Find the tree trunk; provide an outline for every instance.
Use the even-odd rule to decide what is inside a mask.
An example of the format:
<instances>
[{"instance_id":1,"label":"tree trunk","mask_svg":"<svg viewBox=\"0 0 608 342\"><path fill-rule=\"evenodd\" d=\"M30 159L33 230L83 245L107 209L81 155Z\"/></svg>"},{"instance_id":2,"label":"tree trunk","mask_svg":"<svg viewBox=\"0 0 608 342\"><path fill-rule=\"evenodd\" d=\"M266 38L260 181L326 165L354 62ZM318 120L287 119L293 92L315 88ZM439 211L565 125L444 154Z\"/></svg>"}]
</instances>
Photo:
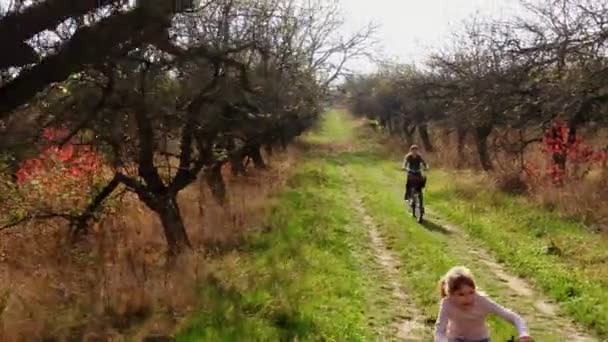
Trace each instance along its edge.
<instances>
[{"instance_id":1,"label":"tree trunk","mask_svg":"<svg viewBox=\"0 0 608 342\"><path fill-rule=\"evenodd\" d=\"M205 171L205 178L209 187L210 187L212 193L216 199L220 204L224 203L226 195L226 187L221 173L221 169L222 165L218 164Z\"/></svg>"},{"instance_id":2,"label":"tree trunk","mask_svg":"<svg viewBox=\"0 0 608 342\"><path fill-rule=\"evenodd\" d=\"M586 97L582 102L578 109L568 123L568 128L567 145L570 146L576 143L577 136L577 130L579 126L585 122L585 118L586 114L592 110L592 101ZM554 153L553 156L554 163L558 165L563 172L567 171L566 170L566 165L568 160L567 151L563 151L560 153Z\"/></svg>"},{"instance_id":3,"label":"tree trunk","mask_svg":"<svg viewBox=\"0 0 608 342\"><path fill-rule=\"evenodd\" d=\"M229 162L231 167L231 171L232 175L236 176L241 175L245 175L246 171L243 162L245 156L241 148L237 148L234 140L229 140L227 144L227 149L234 152L229 154Z\"/></svg>"},{"instance_id":4,"label":"tree trunk","mask_svg":"<svg viewBox=\"0 0 608 342\"><path fill-rule=\"evenodd\" d=\"M566 150L554 152L552 153L552 157L553 163L559 167L561 171L566 171L567 155L567 147ZM562 140L563 139L567 139L565 144L568 144L576 139L576 133L572 134L573 130L571 127L567 137L562 137L562 133L560 128L556 127L552 127L550 130L550 137L554 139Z\"/></svg>"},{"instance_id":5,"label":"tree trunk","mask_svg":"<svg viewBox=\"0 0 608 342\"><path fill-rule=\"evenodd\" d=\"M394 125L393 118L389 116L386 121L387 123L387 127L389 134L393 134L394 132Z\"/></svg>"},{"instance_id":6,"label":"tree trunk","mask_svg":"<svg viewBox=\"0 0 608 342\"><path fill-rule=\"evenodd\" d=\"M414 144L414 133L416 129L416 126L409 128L409 124L405 123L403 123L403 133L405 137L407 145L410 146Z\"/></svg>"},{"instance_id":7,"label":"tree trunk","mask_svg":"<svg viewBox=\"0 0 608 342\"><path fill-rule=\"evenodd\" d=\"M578 109L568 123L568 127L569 131L568 136L568 144L572 144L576 141L577 129L580 125L584 123L586 118L585 118L588 113L592 111L593 107L593 100L586 96L582 100L580 105Z\"/></svg>"},{"instance_id":8,"label":"tree trunk","mask_svg":"<svg viewBox=\"0 0 608 342\"><path fill-rule=\"evenodd\" d=\"M418 131L425 150L425 151L429 152L433 152L435 150L434 149L431 143L430 137L428 131L428 126L425 124L423 124L418 126Z\"/></svg>"},{"instance_id":9,"label":"tree trunk","mask_svg":"<svg viewBox=\"0 0 608 342\"><path fill-rule=\"evenodd\" d=\"M462 168L464 163L465 158L464 151L464 147L465 145L467 132L466 129L458 127L457 132L457 159L458 157L457 166L458 168Z\"/></svg>"},{"instance_id":10,"label":"tree trunk","mask_svg":"<svg viewBox=\"0 0 608 342\"><path fill-rule=\"evenodd\" d=\"M274 147L270 144L268 144L264 146L265 150L268 155L268 156L272 156L274 151L273 148Z\"/></svg>"},{"instance_id":11,"label":"tree trunk","mask_svg":"<svg viewBox=\"0 0 608 342\"><path fill-rule=\"evenodd\" d=\"M171 197L166 200L161 201L155 209L155 211L160 217L168 247L168 253L170 258L176 257L184 251L191 248L191 244L188 237L178 205L175 197Z\"/></svg>"},{"instance_id":12,"label":"tree trunk","mask_svg":"<svg viewBox=\"0 0 608 342\"><path fill-rule=\"evenodd\" d=\"M288 138L286 134L287 133L280 133L279 137L279 141L280 145L282 151L286 151L288 144Z\"/></svg>"},{"instance_id":13,"label":"tree trunk","mask_svg":"<svg viewBox=\"0 0 608 342\"><path fill-rule=\"evenodd\" d=\"M491 126L476 127L476 142L480 163L482 167L485 171L489 171L493 169L493 165L490 158L487 141L490 134L492 130Z\"/></svg>"},{"instance_id":14,"label":"tree trunk","mask_svg":"<svg viewBox=\"0 0 608 342\"><path fill-rule=\"evenodd\" d=\"M244 157L242 153L236 153L236 154L230 157L230 162L232 174L236 176L240 175L244 175L246 174L246 170L243 163Z\"/></svg>"},{"instance_id":15,"label":"tree trunk","mask_svg":"<svg viewBox=\"0 0 608 342\"><path fill-rule=\"evenodd\" d=\"M261 154L259 145L255 145L250 148L248 152L248 156L253 160L254 166L255 168L260 169L265 169L266 165Z\"/></svg>"},{"instance_id":16,"label":"tree trunk","mask_svg":"<svg viewBox=\"0 0 608 342\"><path fill-rule=\"evenodd\" d=\"M386 118L382 117L379 117L378 122L379 120L380 126L384 129L388 129L388 124Z\"/></svg>"}]
</instances>

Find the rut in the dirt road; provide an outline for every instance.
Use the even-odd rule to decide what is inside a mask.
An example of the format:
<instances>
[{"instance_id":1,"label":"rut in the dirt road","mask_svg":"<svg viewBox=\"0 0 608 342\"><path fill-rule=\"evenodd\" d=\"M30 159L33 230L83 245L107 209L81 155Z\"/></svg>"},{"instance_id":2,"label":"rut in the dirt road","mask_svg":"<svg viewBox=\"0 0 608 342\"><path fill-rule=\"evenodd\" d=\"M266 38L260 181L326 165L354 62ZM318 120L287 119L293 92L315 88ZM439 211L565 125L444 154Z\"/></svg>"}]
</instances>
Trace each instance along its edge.
<instances>
[{"instance_id":1,"label":"rut in the dirt road","mask_svg":"<svg viewBox=\"0 0 608 342\"><path fill-rule=\"evenodd\" d=\"M394 308L393 321L391 328L392 338L401 341L419 341L423 340L423 336L428 335L429 328L423 324L424 320L422 315L411 299L407 294L398 280L398 271L401 265L397 257L395 257L387 247L372 217L368 214L360 197L353 186L350 192L352 196L354 207L360 215L368 231L370 242L370 246L373 251L376 261L383 270L386 275L387 282L385 285L392 291L392 295L399 303L397 308ZM350 175L345 173L350 180Z\"/></svg>"},{"instance_id":2,"label":"rut in the dirt road","mask_svg":"<svg viewBox=\"0 0 608 342\"><path fill-rule=\"evenodd\" d=\"M563 332L564 341L573 342L591 342L597 340L585 334L571 322L565 322L561 317L557 323L559 316L559 306L550 302L534 291L532 286L526 280L511 274L484 250L478 247L471 246L466 239L465 233L457 226L443 220L435 213L427 208L427 218L451 233L457 238L467 243L467 248L470 254L477 260L488 266L495 278L507 285L513 295L529 299L533 301L533 306L536 312L534 320L539 320L546 321L548 325L553 325L555 329Z\"/></svg>"}]
</instances>

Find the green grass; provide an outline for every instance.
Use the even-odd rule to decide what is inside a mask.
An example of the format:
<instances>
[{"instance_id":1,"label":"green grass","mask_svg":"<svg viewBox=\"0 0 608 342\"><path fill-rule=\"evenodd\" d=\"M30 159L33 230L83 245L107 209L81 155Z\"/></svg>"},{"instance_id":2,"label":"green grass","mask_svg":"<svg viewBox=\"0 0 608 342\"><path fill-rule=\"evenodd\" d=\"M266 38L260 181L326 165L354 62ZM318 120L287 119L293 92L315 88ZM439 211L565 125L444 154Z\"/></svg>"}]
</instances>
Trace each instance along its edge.
<instances>
[{"instance_id":1,"label":"green grass","mask_svg":"<svg viewBox=\"0 0 608 342\"><path fill-rule=\"evenodd\" d=\"M319 145L320 144L337 144L351 141L353 137L355 122L344 116L342 112L335 110L333 110L326 113L324 117L320 122L319 127L307 135L306 140L311 143Z\"/></svg>"},{"instance_id":2,"label":"green grass","mask_svg":"<svg viewBox=\"0 0 608 342\"><path fill-rule=\"evenodd\" d=\"M470 189L462 182L454 181L460 177L469 177L464 174L449 174L445 172L437 171L430 175L430 186L427 197L432 206L445 217L460 225L473 237L493 252L497 258L521 275L534 281L538 287L558 302L575 319L596 331L601 337L608 338L608 240L605 236L589 232L579 223L561 218L555 213L532 204L524 199L477 187Z\"/></svg>"},{"instance_id":3,"label":"green grass","mask_svg":"<svg viewBox=\"0 0 608 342\"><path fill-rule=\"evenodd\" d=\"M381 330L387 325L389 314L387 308L378 304L390 302L390 293L382 289L382 274L373 267L367 243L367 234L360 220L355 214L350 200L344 190L345 184L341 167L330 162L327 155L312 152L302 163L297 172L290 180L268 222L266 230L248 238L241 249L211 262L213 278L201 285L201 302L199 310L177 337L177 341L220 341L331 340L365 341L388 332ZM326 140L325 134L346 135L349 131L341 131L341 126L332 127L335 116L328 115L326 128L315 136L316 141Z\"/></svg>"},{"instance_id":4,"label":"green grass","mask_svg":"<svg viewBox=\"0 0 608 342\"><path fill-rule=\"evenodd\" d=\"M435 322L439 301L437 281L451 266L466 265L472 268L482 289L497 301L522 314L527 319L532 335L539 341L565 341L559 334L569 319L540 316L532 306L537 298L519 297L477 256L471 252L471 246L480 245L519 274L533 280L548 294L561 302L572 317L606 337L608 296L601 273L590 273L594 265L584 266L583 260L605 261L606 249L576 253L574 240L587 246L604 246L574 223L562 220L551 213L527 206L519 200L494 194L467 194L457 187L452 175L437 170L430 175L426 198L429 205L444 217L461 226L468 234L453 234L432 223L420 226L406 212L402 202L403 173L399 170L401 156L392 154L372 134L359 126L343 112L328 112L320 127L305 137L312 147L296 173L290 180L264 231L249 237L240 249L211 262L209 267L214 278L202 284L200 309L177 338L181 341L217 340L333 340L366 341L394 337L388 328L402 304L392 299L384 269L376 264L360 214L353 207L352 191L360 197L390 250L402 263L398 279L415 302L429 327ZM505 340L514 334L513 326L496 318L490 318L492 338L497 341ZM552 239L563 249L561 257L545 253L546 243Z\"/></svg>"},{"instance_id":5,"label":"green grass","mask_svg":"<svg viewBox=\"0 0 608 342\"><path fill-rule=\"evenodd\" d=\"M463 264L471 267L476 274L479 282L483 289L503 304L512 302L499 281L490 276L486 266L466 254L464 242L461 246L455 245L455 237L439 230L431 230L417 224L406 212L401 199L402 194L400 186L402 182L400 173L393 170L395 166L393 161L380 162L372 157L360 156L351 160L351 169L368 210L374 215L374 219L381 229L389 246L398 256L403 264L400 281L408 287L428 323L434 323L437 315L439 299L437 283L440 278L450 267ZM508 339L515 333L511 325L501 320L493 318L490 322L493 338L499 341ZM556 341L556 336L543 326L533 330L537 339ZM535 329L536 324L530 322ZM519 307L513 309L518 311Z\"/></svg>"},{"instance_id":6,"label":"green grass","mask_svg":"<svg viewBox=\"0 0 608 342\"><path fill-rule=\"evenodd\" d=\"M533 334L538 341L560 341L559 324L564 324L564 320L539 320L533 308L534 299L519 298L501 281L494 275L489 268L474 255L469 253L468 246L472 243L464 237L453 236L435 225L420 226L406 213L402 200L404 176L399 169L400 156L390 156L383 147L378 145L368 133L358 134L353 134L360 148L355 152L346 152L335 158L334 162L346 166L350 173L354 177L357 190L362 197L365 205L379 227L390 249L396 253L403 264L401 271L401 281L409 290L429 324L433 323L437 314L439 299L437 285L439 278L452 266L463 264L472 268L482 289L498 301L521 313L527 318ZM493 339L499 341L508 339L515 334L513 327L508 323L496 318L491 318L490 323Z\"/></svg>"},{"instance_id":7,"label":"green grass","mask_svg":"<svg viewBox=\"0 0 608 342\"><path fill-rule=\"evenodd\" d=\"M212 340L238 340L242 338L261 340L324 339L364 340L370 336L365 315L366 295L366 282L360 271L360 266L351 253L352 245L364 239L362 227L351 219L347 200L341 192L340 176L335 167L329 167L321 162L309 160L303 168L290 182L289 189L281 197L281 206L273 213L269 223L270 233L261 233L247 243L242 251L226 258L218 268L216 275L218 282L202 290L203 308L190 326L178 337L179 341ZM228 261L232 258L238 259L232 263Z\"/></svg>"}]
</instances>

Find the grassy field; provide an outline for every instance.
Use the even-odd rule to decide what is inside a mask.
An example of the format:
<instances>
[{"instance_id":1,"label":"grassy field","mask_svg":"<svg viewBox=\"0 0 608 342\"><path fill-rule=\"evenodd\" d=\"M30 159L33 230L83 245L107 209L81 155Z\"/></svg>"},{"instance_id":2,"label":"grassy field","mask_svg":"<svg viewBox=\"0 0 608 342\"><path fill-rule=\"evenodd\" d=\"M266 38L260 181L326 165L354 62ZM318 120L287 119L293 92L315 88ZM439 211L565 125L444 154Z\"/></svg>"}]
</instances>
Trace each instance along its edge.
<instances>
[{"instance_id":1,"label":"grassy field","mask_svg":"<svg viewBox=\"0 0 608 342\"><path fill-rule=\"evenodd\" d=\"M427 201L434 211L462 227L457 234L433 218L423 225L417 224L406 212L402 202L403 173L399 170L401 156L390 154L367 129L342 112L333 111L327 114L321 126L306 138L309 150L264 228L247 239L241 248L211 262L210 267L211 280L202 285L200 310L178 336L180 341L213 340L347 340L396 339L392 326L402 305L387 288L387 273L376 261L361 214L355 209L353 195L361 199L366 212L373 219L387 250L399 260L398 282L414 303L421 317L413 318L427 324L426 335L418 336L411 341L425 341L436 317L439 300L437 281L452 266L463 264L472 268L482 289L499 302L522 314L528 321L532 335L539 341L566 341L564 334L575 329L568 317L538 312L535 307L545 294L561 303L569 315L602 336L607 336L606 307L608 300L601 273L593 274L590 266L584 266L580 254L568 258L571 252L562 240L578 239L599 261L606 250L595 252L594 247L601 243L572 223L562 221L539 209L533 209L514 199L487 194L466 195L451 179L451 175L438 171L431 173ZM537 283L538 294L522 296L507 283L488 261L494 255L506 268ZM516 333L510 325L492 317L490 324L494 341L504 341ZM552 255L546 243L553 240L562 250L560 255ZM480 257L479 250L486 250L489 257Z\"/></svg>"},{"instance_id":2,"label":"grassy field","mask_svg":"<svg viewBox=\"0 0 608 342\"><path fill-rule=\"evenodd\" d=\"M442 215L465 229L468 234L494 252L497 258L520 275L534 281L544 292L557 301L572 317L594 330L603 337L608 338L608 239L606 235L590 232L580 223L559 218L556 214L532 204L524 199L491 191L485 190L476 184L469 174L456 175L435 170L430 176L432 180L427 198L434 208Z\"/></svg>"}]
</instances>

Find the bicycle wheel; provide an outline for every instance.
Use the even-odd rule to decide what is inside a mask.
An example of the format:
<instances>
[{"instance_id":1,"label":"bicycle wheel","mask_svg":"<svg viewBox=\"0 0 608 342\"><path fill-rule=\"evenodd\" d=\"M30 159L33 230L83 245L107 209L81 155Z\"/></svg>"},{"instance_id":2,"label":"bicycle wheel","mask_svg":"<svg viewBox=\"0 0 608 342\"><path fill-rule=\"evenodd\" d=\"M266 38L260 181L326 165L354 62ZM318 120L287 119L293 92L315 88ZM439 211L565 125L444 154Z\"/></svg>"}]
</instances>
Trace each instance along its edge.
<instances>
[{"instance_id":1,"label":"bicycle wheel","mask_svg":"<svg viewBox=\"0 0 608 342\"><path fill-rule=\"evenodd\" d=\"M413 195L412 200L412 212L413 216L419 224L420 223L421 223L423 219L423 210L422 203L419 192L417 192Z\"/></svg>"}]
</instances>

